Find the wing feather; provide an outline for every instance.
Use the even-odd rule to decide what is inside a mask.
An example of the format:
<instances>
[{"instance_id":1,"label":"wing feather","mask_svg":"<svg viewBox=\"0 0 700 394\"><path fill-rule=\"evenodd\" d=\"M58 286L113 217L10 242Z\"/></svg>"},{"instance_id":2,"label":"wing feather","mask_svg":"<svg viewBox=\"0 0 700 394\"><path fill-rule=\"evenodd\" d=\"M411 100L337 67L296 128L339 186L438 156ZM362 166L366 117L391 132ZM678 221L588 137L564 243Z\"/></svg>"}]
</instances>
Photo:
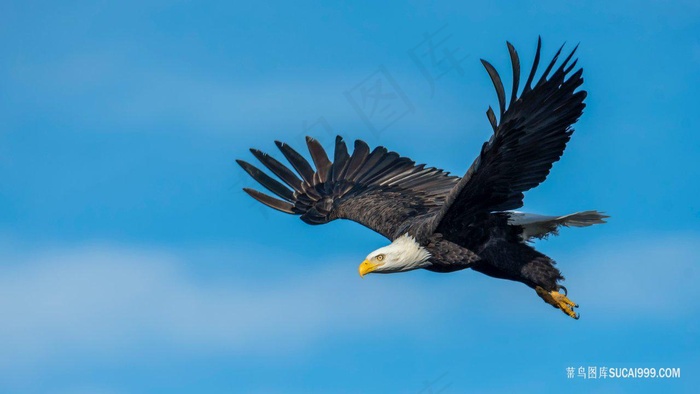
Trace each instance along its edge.
<instances>
[{"instance_id":1,"label":"wing feather","mask_svg":"<svg viewBox=\"0 0 700 394\"><path fill-rule=\"evenodd\" d=\"M525 89L524 87L523 95L528 92L532 90L531 84L534 78L537 69L539 65L541 50L541 37L538 37L538 42L535 56L532 67L527 80L525 84Z\"/></svg>"},{"instance_id":2,"label":"wing feather","mask_svg":"<svg viewBox=\"0 0 700 394\"><path fill-rule=\"evenodd\" d=\"M432 229L444 233L453 233L464 237L472 224L484 218L491 212L516 209L523 205L523 193L544 181L554 162L559 160L573 132L572 126L582 114L586 92L577 90L583 82L581 68L570 74L576 62L573 58L576 48L566 57L559 67L555 68L564 46L558 49L533 88L531 84L535 77L540 59L541 43L539 38L533 65L521 94L517 95L520 66L518 55L512 45L508 44L514 80L509 106L504 110L502 105L505 95L498 72L487 62L483 63L494 84L501 109L500 119L497 123L492 109L487 112L489 120L494 129L494 134L483 146L480 153L464 176L448 195L447 200L432 222Z\"/></svg>"},{"instance_id":3,"label":"wing feather","mask_svg":"<svg viewBox=\"0 0 700 394\"><path fill-rule=\"evenodd\" d=\"M500 76L496 70L487 60L481 59L482 64L486 69L489 75L496 90L499 103L500 112L501 116L505 111L505 90L502 82Z\"/></svg>"},{"instance_id":4,"label":"wing feather","mask_svg":"<svg viewBox=\"0 0 700 394\"><path fill-rule=\"evenodd\" d=\"M251 153L266 167L295 191L297 192L301 192L301 180L290 170L275 159L267 154L255 149L250 149Z\"/></svg>"},{"instance_id":5,"label":"wing feather","mask_svg":"<svg viewBox=\"0 0 700 394\"><path fill-rule=\"evenodd\" d=\"M275 141L275 143L279 149L292 166L299 174L302 178L305 183L312 183L313 181L314 170L308 162L303 156L293 149L288 145L279 141Z\"/></svg>"},{"instance_id":6,"label":"wing feather","mask_svg":"<svg viewBox=\"0 0 700 394\"><path fill-rule=\"evenodd\" d=\"M513 74L511 97L510 102L510 106L514 103L517 97L517 93L519 88L520 74L520 64L519 57L516 50L510 42L507 42L507 46L509 51L509 55L510 55Z\"/></svg>"},{"instance_id":7,"label":"wing feather","mask_svg":"<svg viewBox=\"0 0 700 394\"><path fill-rule=\"evenodd\" d=\"M332 180L334 183L341 179L348 164L350 157L348 153L347 147L343 139L337 135L335 145L334 160L332 164Z\"/></svg>"},{"instance_id":8,"label":"wing feather","mask_svg":"<svg viewBox=\"0 0 700 394\"><path fill-rule=\"evenodd\" d=\"M292 191L287 188L282 184L269 176L254 166L242 160L237 160L238 164L252 177L259 183L267 189L285 200L292 201L294 198Z\"/></svg>"},{"instance_id":9,"label":"wing feather","mask_svg":"<svg viewBox=\"0 0 700 394\"><path fill-rule=\"evenodd\" d=\"M365 142L360 140L356 140L355 142L353 154L352 155L344 178L353 179L355 175L360 169L366 160L369 154L369 147Z\"/></svg>"},{"instance_id":10,"label":"wing feather","mask_svg":"<svg viewBox=\"0 0 700 394\"><path fill-rule=\"evenodd\" d=\"M316 140L310 137L306 138L307 145L313 161L316 168L315 179L318 183L325 183L328 179L329 172L331 165L331 163L325 151L320 143Z\"/></svg>"},{"instance_id":11,"label":"wing feather","mask_svg":"<svg viewBox=\"0 0 700 394\"><path fill-rule=\"evenodd\" d=\"M252 197L258 201L270 207L287 213L295 214L294 205L284 201L278 200L269 196L252 189L244 188L243 190Z\"/></svg>"},{"instance_id":12,"label":"wing feather","mask_svg":"<svg viewBox=\"0 0 700 394\"><path fill-rule=\"evenodd\" d=\"M355 148L351 156L342 138L337 137L335 143L334 162L331 163L323 147L315 140L307 137L307 145L316 168L315 172L303 157L286 144L275 143L301 176L301 180L282 164L260 151L251 150L256 157L274 174L294 188L294 192L242 159L237 161L251 176L263 186L286 201L280 200L248 188L244 189L251 197L268 206L283 212L300 215L302 220L310 224L322 224L340 218L352 220L372 229L389 238L397 237L419 218L428 218L438 212L448 193L459 179L438 169L417 165L412 161L380 146L371 151L365 142L359 140L355 142ZM297 186L295 179L300 182Z\"/></svg>"}]
</instances>

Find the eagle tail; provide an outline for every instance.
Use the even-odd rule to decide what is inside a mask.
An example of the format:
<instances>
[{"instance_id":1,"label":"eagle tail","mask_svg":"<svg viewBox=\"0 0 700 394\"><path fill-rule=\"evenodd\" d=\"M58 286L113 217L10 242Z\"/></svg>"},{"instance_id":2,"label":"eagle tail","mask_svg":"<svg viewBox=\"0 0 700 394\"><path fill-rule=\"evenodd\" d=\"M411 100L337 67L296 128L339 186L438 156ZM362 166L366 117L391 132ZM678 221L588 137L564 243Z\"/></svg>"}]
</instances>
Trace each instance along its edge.
<instances>
[{"instance_id":1,"label":"eagle tail","mask_svg":"<svg viewBox=\"0 0 700 394\"><path fill-rule=\"evenodd\" d=\"M522 227L523 231L522 236L523 240L530 240L534 238L543 239L551 235L558 235L558 230L561 226L570 227L587 227L596 224L606 223L606 220L609 216L595 210L588 210L574 213L562 216L551 216L532 214L514 211L509 212L508 224Z\"/></svg>"},{"instance_id":2,"label":"eagle tail","mask_svg":"<svg viewBox=\"0 0 700 394\"><path fill-rule=\"evenodd\" d=\"M596 224L601 224L606 223L605 219L610 217L603 213L593 210L584 211L562 216L557 219L561 225L567 226L578 227L585 227L590 226Z\"/></svg>"}]
</instances>

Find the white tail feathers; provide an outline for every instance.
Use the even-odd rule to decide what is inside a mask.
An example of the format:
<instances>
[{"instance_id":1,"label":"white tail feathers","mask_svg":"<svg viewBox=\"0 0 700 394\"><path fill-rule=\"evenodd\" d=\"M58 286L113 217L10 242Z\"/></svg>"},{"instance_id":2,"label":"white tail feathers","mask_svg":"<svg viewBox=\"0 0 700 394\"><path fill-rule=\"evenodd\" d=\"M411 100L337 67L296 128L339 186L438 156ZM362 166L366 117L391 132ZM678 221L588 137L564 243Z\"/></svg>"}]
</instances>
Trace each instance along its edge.
<instances>
[{"instance_id":1,"label":"white tail feathers","mask_svg":"<svg viewBox=\"0 0 700 394\"><path fill-rule=\"evenodd\" d=\"M566 226L581 227L586 227L591 225L598 224L607 223L604 219L610 217L600 212L592 210L593 211L584 211L571 214L558 218L558 220L561 224Z\"/></svg>"},{"instance_id":2,"label":"white tail feathers","mask_svg":"<svg viewBox=\"0 0 700 394\"><path fill-rule=\"evenodd\" d=\"M521 226L523 229L522 239L527 241L536 238L542 239L552 235L557 235L559 227L563 226L570 227L586 227L596 224L607 223L604 219L610 217L598 211L586 211L578 212L563 216L549 216L525 213L515 211L509 212L509 224L514 225Z\"/></svg>"}]
</instances>

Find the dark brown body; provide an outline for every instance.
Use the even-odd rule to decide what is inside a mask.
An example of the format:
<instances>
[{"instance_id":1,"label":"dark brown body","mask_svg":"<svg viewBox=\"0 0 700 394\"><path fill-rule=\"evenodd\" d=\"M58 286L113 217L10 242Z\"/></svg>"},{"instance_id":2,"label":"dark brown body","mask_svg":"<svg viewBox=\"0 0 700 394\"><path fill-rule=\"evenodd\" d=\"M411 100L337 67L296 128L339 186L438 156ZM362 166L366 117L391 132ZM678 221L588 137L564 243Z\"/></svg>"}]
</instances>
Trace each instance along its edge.
<instances>
[{"instance_id":1,"label":"dark brown body","mask_svg":"<svg viewBox=\"0 0 700 394\"><path fill-rule=\"evenodd\" d=\"M550 292L559 290L558 281L564 279L559 270L554 266L555 262L529 245L523 242L521 236L522 230L520 226L509 225L505 214L492 214L486 219L487 223L469 229L465 235L461 237L452 236L447 239L444 235L437 233L431 236L425 246L433 256L429 261L434 265L424 268L434 272L446 273L468 268L495 278L512 280L524 283L533 289L539 285Z\"/></svg>"}]
</instances>

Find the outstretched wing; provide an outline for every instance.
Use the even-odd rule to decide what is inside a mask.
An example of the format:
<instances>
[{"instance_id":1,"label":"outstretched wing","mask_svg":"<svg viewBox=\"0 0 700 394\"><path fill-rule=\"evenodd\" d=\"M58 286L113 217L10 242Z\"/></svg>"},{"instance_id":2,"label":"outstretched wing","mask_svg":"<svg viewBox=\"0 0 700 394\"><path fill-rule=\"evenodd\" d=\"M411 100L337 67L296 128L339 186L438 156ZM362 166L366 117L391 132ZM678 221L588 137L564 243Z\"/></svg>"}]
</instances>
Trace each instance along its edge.
<instances>
[{"instance_id":1,"label":"outstretched wing","mask_svg":"<svg viewBox=\"0 0 700 394\"><path fill-rule=\"evenodd\" d=\"M279 182L245 161L237 160L244 170L258 182L281 199L275 198L252 189L243 188L249 195L265 205L286 213L300 215L302 220L310 224L323 224L338 218L348 219L359 223L391 239L398 236L397 232L404 228L407 221L417 220L425 215L433 215L440 209L448 193L459 179L437 168L427 168L380 146L371 151L365 142L357 140L353 152L350 156L345 143L339 135L335 142L334 161L330 161L323 147L313 138L307 137L306 141L316 170L297 152L286 144L276 141L277 146L301 178L274 158L255 149L250 149L254 156L285 184Z\"/></svg>"},{"instance_id":2,"label":"outstretched wing","mask_svg":"<svg viewBox=\"0 0 700 394\"><path fill-rule=\"evenodd\" d=\"M512 65L513 75L512 93L506 106L506 94L500 76L491 64L484 60L482 62L492 80L498 96L500 117L498 123L493 110L490 106L487 115L494 131L490 140L483 145L481 152L464 176L450 193L444 206L433 222L433 228L440 232L451 231L459 232L489 212L516 209L523 205L523 193L544 181L554 162L559 160L573 132L572 126L582 114L586 91L575 91L583 82L581 68L572 73L577 61L570 62L577 48L551 73L564 46L560 48L535 85L531 87L540 60L541 40L538 39L536 56L522 93L517 97L520 78L520 62L517 53L511 44L507 43Z\"/></svg>"}]
</instances>

